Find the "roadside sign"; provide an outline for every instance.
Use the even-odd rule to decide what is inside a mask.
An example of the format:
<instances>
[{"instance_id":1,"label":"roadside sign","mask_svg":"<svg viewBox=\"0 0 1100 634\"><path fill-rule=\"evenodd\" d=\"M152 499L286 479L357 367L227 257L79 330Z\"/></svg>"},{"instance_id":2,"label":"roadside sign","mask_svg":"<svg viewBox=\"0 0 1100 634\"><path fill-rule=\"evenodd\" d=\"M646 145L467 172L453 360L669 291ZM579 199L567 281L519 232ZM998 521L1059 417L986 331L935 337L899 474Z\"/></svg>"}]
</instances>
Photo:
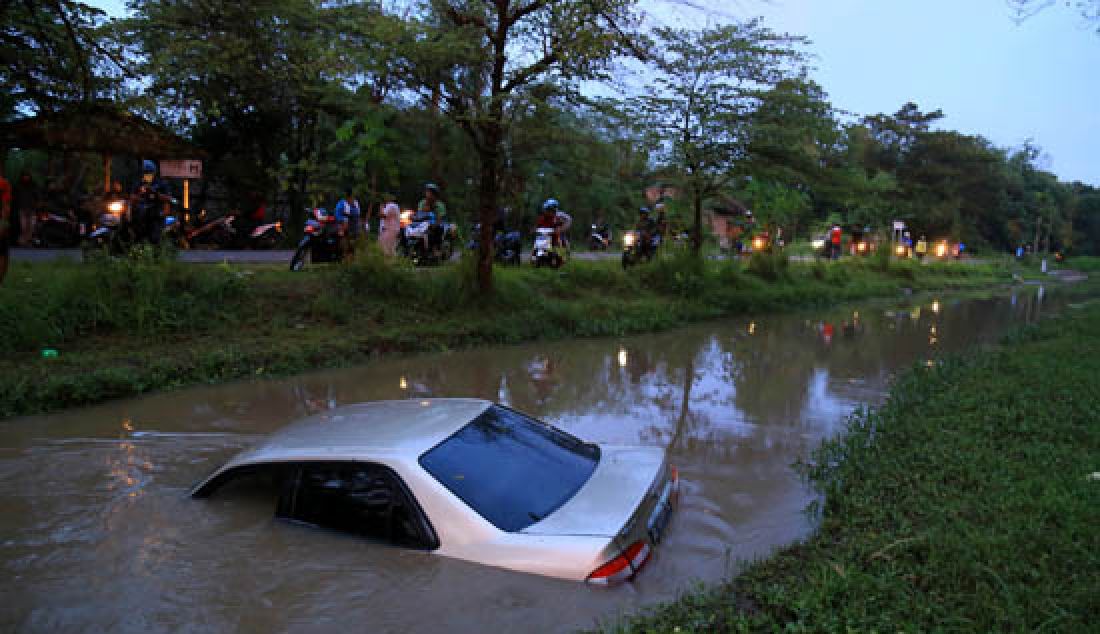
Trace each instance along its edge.
<instances>
[{"instance_id":1,"label":"roadside sign","mask_svg":"<svg viewBox=\"0 0 1100 634\"><path fill-rule=\"evenodd\" d=\"M162 160L160 163L160 176L166 178L191 179L202 179L202 160Z\"/></svg>"},{"instance_id":2,"label":"roadside sign","mask_svg":"<svg viewBox=\"0 0 1100 634\"><path fill-rule=\"evenodd\" d=\"M895 231L901 231L905 229L905 223L902 221L894 221L893 223L893 227Z\"/></svg>"}]
</instances>

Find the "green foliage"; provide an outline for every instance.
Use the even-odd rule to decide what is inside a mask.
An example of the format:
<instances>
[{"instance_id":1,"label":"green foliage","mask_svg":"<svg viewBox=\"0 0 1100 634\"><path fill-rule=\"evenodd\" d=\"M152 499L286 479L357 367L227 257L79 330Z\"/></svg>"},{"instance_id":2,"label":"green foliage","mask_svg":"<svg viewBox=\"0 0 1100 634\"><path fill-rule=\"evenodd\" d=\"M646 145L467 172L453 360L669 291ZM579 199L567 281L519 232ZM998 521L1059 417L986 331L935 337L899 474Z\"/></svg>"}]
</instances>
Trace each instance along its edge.
<instances>
[{"instance_id":1,"label":"green foliage","mask_svg":"<svg viewBox=\"0 0 1100 634\"><path fill-rule=\"evenodd\" d=\"M702 212L704 203L729 189L735 178L742 175L738 168L746 152L748 113L752 111L762 88L775 86L797 72L804 56L798 49L805 40L774 32L755 21L712 27L697 31L673 28L656 28L656 73L649 83L647 92L623 103L627 120L650 136L663 170L673 175L693 213L693 226L700 232L703 221ZM701 237L696 233L695 250L701 247Z\"/></svg>"},{"instance_id":2,"label":"green foliage","mask_svg":"<svg viewBox=\"0 0 1100 634\"><path fill-rule=\"evenodd\" d=\"M0 82L5 88L0 99L0 120L5 120L19 110L51 110L68 103L89 101L109 94L116 79L113 75L120 67L117 43L104 36L104 12L85 3L72 0L37 0L33 2L7 2L0 6L0 13L4 26L0 31L0 47L3 51L3 62L0 66Z\"/></svg>"},{"instance_id":3,"label":"green foliage","mask_svg":"<svg viewBox=\"0 0 1100 634\"><path fill-rule=\"evenodd\" d=\"M559 270L499 267L492 295L476 292L475 260L467 258L458 266L421 270L388 260L370 248L353 263L295 273L264 268L241 270L230 267L185 265L149 256L87 264L15 265L0 295L0 331L11 334L0 343L6 363L0 364L0 416L30 413L201 382L216 382L244 376L293 373L316 367L364 362L375 355L540 339L618 335L672 328L689 321L750 312L775 311L897 293L902 283L865 265L831 264L824 280L814 277L809 266L790 262L788 274L771 283L742 271L739 261L702 259L680 250L624 272L618 261L571 261ZM916 288L983 286L1007 280L1007 269L948 264L946 269L920 267L904 285ZM46 346L61 350L59 359L43 360L37 351Z\"/></svg>"},{"instance_id":4,"label":"green foliage","mask_svg":"<svg viewBox=\"0 0 1100 634\"><path fill-rule=\"evenodd\" d=\"M789 259L786 253L781 250L754 252L750 255L747 271L767 281L775 281L787 277L789 270Z\"/></svg>"},{"instance_id":5,"label":"green foliage","mask_svg":"<svg viewBox=\"0 0 1100 634\"><path fill-rule=\"evenodd\" d=\"M0 297L0 328L9 335L0 339L0 351L9 353L36 349L86 336L124 334L128 336L145 336L213 329L227 322L227 317L240 308L247 299L247 289L239 272L223 267L204 268L179 264L147 250L136 250L130 257L115 259L106 258L86 265L57 263L17 268L6 282Z\"/></svg>"}]
</instances>

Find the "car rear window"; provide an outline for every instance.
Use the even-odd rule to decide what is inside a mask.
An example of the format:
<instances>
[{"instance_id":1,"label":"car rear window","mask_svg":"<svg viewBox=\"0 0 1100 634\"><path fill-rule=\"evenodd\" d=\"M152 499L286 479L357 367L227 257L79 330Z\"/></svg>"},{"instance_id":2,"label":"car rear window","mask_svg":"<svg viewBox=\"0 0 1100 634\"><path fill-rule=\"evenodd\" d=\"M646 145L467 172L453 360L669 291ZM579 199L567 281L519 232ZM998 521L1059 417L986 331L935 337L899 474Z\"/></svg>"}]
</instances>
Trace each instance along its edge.
<instances>
[{"instance_id":1,"label":"car rear window","mask_svg":"<svg viewBox=\"0 0 1100 634\"><path fill-rule=\"evenodd\" d=\"M420 457L419 462L431 475L474 510L499 529L510 532L522 530L552 513L573 497L594 472L600 456L599 448L508 408L495 405L453 435Z\"/></svg>"}]
</instances>

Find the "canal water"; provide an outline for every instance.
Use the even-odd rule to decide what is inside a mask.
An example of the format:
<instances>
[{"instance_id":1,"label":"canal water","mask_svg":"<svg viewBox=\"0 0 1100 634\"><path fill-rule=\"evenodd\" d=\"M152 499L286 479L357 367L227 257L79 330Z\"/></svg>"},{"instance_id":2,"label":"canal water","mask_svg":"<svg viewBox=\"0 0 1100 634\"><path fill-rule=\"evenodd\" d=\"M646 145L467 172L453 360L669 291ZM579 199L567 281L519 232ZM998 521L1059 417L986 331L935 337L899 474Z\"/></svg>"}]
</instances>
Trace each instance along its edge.
<instances>
[{"instance_id":1,"label":"canal water","mask_svg":"<svg viewBox=\"0 0 1100 634\"><path fill-rule=\"evenodd\" d=\"M565 631L602 624L705 582L726 579L747 561L808 535L814 522L804 510L815 496L791 467L825 438L842 430L846 416L859 406L880 402L897 370L998 338L1007 328L1038 319L1061 302L1038 287L1023 287L1008 295L983 299L928 298L871 303L809 314L730 319L647 336L501 347L387 360L361 368L184 390L57 414L0 421L0 631L55 632L462 632ZM335 406L372 399L467 396L497 400L550 421L591 442L667 446L684 482L681 507L656 555L636 581L610 590L525 575L398 549L273 519L274 499L263 496L230 496L199 501L187 498L188 488L239 450L296 419Z\"/></svg>"}]
</instances>

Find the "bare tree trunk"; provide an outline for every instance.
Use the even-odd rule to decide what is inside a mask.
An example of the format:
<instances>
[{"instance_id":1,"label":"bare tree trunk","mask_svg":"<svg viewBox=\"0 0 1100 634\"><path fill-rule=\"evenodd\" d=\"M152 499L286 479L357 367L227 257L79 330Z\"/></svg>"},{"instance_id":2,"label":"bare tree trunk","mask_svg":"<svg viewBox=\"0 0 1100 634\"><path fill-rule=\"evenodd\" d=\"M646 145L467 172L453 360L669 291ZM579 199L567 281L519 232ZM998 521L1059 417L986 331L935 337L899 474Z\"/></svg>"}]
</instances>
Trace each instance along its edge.
<instances>
[{"instance_id":1,"label":"bare tree trunk","mask_svg":"<svg viewBox=\"0 0 1100 634\"><path fill-rule=\"evenodd\" d=\"M495 221L499 195L499 184L498 175L502 130L497 122L491 121L485 125L484 144L480 153L479 215L480 227L478 259L478 286L481 293L487 296L492 290L492 269L493 225Z\"/></svg>"},{"instance_id":2,"label":"bare tree trunk","mask_svg":"<svg viewBox=\"0 0 1100 634\"><path fill-rule=\"evenodd\" d=\"M439 123L440 117L440 106L441 92L438 85L433 88L431 102L431 119L429 127L429 165L432 181L438 185L442 186L441 162L440 157L439 139L440 127Z\"/></svg>"}]
</instances>

